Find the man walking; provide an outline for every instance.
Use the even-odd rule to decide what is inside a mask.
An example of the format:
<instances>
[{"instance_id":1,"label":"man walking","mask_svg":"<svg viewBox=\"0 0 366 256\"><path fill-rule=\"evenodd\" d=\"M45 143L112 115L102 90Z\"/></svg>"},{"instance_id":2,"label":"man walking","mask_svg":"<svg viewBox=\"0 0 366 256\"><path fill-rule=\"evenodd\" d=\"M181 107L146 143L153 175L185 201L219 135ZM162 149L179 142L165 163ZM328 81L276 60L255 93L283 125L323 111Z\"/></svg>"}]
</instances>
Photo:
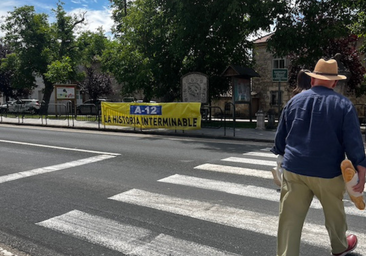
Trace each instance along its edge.
<instances>
[{"instance_id":1,"label":"man walking","mask_svg":"<svg viewBox=\"0 0 366 256\"><path fill-rule=\"evenodd\" d=\"M325 226L329 235L333 256L343 256L354 250L357 245L357 237L353 235L346 236L347 226L344 207L342 199L345 192L345 184L342 177L340 165L346 156L358 170L359 182L353 189L357 192L363 192L365 183L366 161L363 143L357 113L351 101L333 90L339 80L347 79L338 73L337 61L320 59L317 63L313 72L306 72L311 78L312 88L295 96L288 102L283 110L276 134L274 147L271 152L283 156L282 168L284 169L281 191L279 221L277 241L277 256L299 256L301 235L304 222L314 195L318 198L322 205L325 218Z\"/></svg>"}]
</instances>

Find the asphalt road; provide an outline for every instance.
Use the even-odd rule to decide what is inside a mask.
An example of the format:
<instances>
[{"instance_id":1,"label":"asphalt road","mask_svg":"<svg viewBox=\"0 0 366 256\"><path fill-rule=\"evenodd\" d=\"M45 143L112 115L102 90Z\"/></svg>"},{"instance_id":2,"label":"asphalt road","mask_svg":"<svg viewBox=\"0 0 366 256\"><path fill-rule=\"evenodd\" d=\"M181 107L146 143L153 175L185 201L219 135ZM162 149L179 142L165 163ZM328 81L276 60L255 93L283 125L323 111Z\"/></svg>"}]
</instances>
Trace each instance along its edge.
<instances>
[{"instance_id":1,"label":"asphalt road","mask_svg":"<svg viewBox=\"0 0 366 256\"><path fill-rule=\"evenodd\" d=\"M0 125L0 217L0 240L7 251L19 256L23 253L34 256L83 255L183 255L208 255L262 255L275 255L275 250L279 195L271 178L270 171L276 160L269 152L270 144L249 142L145 135L35 127ZM315 201L309 213L304 231L301 256L329 255L329 243L320 206ZM365 222L364 213L358 210L346 200L350 230L355 231L359 237L360 247L353 255L360 255L366 249Z\"/></svg>"}]
</instances>

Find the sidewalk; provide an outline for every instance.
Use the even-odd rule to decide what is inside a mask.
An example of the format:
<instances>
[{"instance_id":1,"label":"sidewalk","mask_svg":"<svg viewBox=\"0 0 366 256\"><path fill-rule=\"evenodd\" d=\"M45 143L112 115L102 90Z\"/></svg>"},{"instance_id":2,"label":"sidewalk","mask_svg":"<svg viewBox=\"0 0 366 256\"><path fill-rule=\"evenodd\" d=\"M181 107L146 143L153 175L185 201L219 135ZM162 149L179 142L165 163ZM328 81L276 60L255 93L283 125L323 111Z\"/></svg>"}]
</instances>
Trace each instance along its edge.
<instances>
[{"instance_id":1,"label":"sidewalk","mask_svg":"<svg viewBox=\"0 0 366 256\"><path fill-rule=\"evenodd\" d=\"M217 128L202 128L198 130L185 130L187 131L180 130L158 129L147 129L141 130L136 128L117 126L105 126L96 122L71 120L63 120L41 119L39 118L33 119L10 118L2 116L0 118L0 125L3 124L29 125L38 126L54 127L76 129L84 129L93 130L110 131L149 134L180 136L195 137L221 139L231 139L247 141L255 141L272 143L275 135L275 130L264 130L245 128L224 128L225 127Z\"/></svg>"},{"instance_id":2,"label":"sidewalk","mask_svg":"<svg viewBox=\"0 0 366 256\"><path fill-rule=\"evenodd\" d=\"M273 143L275 135L276 130L262 130L247 128L236 128L235 130L232 128L228 128L224 129L223 127L218 129L210 128L203 128L199 130L182 131L178 131L173 134L178 134L195 137L203 137L221 139L231 139L247 141L251 141L266 142ZM175 131L166 131L164 132L172 134Z\"/></svg>"}]
</instances>

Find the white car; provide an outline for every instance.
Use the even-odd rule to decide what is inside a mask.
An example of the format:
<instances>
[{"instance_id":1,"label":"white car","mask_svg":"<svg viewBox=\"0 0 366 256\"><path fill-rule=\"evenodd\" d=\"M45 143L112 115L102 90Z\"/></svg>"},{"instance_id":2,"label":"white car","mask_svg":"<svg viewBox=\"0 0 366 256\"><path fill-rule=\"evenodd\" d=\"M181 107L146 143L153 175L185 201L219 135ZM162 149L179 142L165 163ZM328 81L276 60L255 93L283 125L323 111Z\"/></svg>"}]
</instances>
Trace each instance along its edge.
<instances>
[{"instance_id":1,"label":"white car","mask_svg":"<svg viewBox=\"0 0 366 256\"><path fill-rule=\"evenodd\" d=\"M10 101L9 100L10 104L8 104L7 112L14 113L23 113L38 114L41 107L41 103L36 99L19 99L21 100L14 101Z\"/></svg>"},{"instance_id":2,"label":"white car","mask_svg":"<svg viewBox=\"0 0 366 256\"><path fill-rule=\"evenodd\" d=\"M16 101L14 100L12 101L8 101L8 102L1 105L0 106L0 113L5 113L10 111L8 111L9 107L13 107L12 106Z\"/></svg>"}]
</instances>

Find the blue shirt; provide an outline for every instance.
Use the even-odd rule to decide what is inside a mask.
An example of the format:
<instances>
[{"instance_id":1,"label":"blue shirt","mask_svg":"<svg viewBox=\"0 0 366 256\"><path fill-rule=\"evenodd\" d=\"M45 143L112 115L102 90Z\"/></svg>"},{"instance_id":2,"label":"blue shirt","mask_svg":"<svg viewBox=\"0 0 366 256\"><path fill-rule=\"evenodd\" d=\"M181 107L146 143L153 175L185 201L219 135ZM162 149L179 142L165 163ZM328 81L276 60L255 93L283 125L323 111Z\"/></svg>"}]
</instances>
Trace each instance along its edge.
<instances>
[{"instance_id":1,"label":"blue shirt","mask_svg":"<svg viewBox=\"0 0 366 256\"><path fill-rule=\"evenodd\" d=\"M300 93L293 97L286 105L282 112L275 138L275 144L271 151L284 156L282 166L288 171L302 175L325 178L332 178L341 175L340 165L342 160L345 160L345 154L355 167L359 165L366 167L366 163L364 147L357 113L351 101L343 96L326 87L320 86L315 86L308 90Z\"/></svg>"}]
</instances>

